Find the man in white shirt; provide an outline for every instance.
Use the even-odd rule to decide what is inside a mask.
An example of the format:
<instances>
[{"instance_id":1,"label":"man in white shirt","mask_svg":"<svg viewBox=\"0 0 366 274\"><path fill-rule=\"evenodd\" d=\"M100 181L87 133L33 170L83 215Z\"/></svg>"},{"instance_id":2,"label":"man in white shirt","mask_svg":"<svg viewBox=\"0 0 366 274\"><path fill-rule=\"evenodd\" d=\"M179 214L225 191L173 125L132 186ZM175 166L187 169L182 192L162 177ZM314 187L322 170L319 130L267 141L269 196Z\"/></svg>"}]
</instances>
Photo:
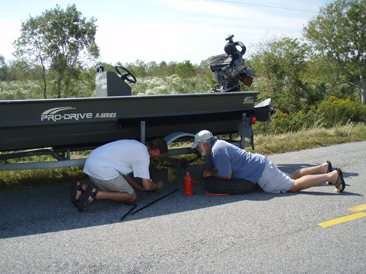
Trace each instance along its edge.
<instances>
[{"instance_id":1,"label":"man in white shirt","mask_svg":"<svg viewBox=\"0 0 366 274\"><path fill-rule=\"evenodd\" d=\"M72 184L71 202L77 206L80 212L84 211L87 205L98 199L108 199L121 202L135 202L137 195L134 189L141 191L152 191L163 187L163 182L159 181L155 183L151 181L150 177L149 168L150 160L156 160L165 155L168 150L166 140L159 138L145 145L135 140L120 140L106 144L93 150L87 159L83 170L89 177L92 183L88 185L75 181ZM130 174L132 173L135 177L142 178L142 186L136 183Z\"/></svg>"}]
</instances>

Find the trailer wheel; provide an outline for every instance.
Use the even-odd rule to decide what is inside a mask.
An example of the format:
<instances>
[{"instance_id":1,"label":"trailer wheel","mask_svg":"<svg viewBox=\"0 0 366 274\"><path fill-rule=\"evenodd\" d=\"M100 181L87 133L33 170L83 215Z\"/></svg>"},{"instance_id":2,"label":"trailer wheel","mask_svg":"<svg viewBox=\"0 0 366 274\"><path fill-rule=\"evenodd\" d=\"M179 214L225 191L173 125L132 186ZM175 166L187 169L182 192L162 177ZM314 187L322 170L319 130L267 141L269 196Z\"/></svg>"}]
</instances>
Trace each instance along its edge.
<instances>
[{"instance_id":1,"label":"trailer wheel","mask_svg":"<svg viewBox=\"0 0 366 274\"><path fill-rule=\"evenodd\" d=\"M208 191L213 193L222 194L227 194L232 195L243 194L252 192L257 189L257 184L253 184L253 183L247 180L241 179L234 179L226 180L220 179L216 177L209 177L205 178L205 186Z\"/></svg>"}]
</instances>

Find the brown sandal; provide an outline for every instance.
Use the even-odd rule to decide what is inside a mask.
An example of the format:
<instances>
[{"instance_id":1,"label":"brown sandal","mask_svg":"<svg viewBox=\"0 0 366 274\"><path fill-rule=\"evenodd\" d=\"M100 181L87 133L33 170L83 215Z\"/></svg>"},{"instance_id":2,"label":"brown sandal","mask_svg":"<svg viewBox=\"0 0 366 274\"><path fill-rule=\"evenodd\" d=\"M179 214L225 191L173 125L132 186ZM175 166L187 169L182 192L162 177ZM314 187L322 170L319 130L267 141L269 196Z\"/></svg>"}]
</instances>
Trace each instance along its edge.
<instances>
[{"instance_id":1,"label":"brown sandal","mask_svg":"<svg viewBox=\"0 0 366 274\"><path fill-rule=\"evenodd\" d=\"M335 184L336 189L339 190L339 192L343 192L346 186L345 183L343 176L343 174L340 168L336 168L337 171L339 176L338 176L337 180ZM339 189L338 187L341 185L343 187L340 191Z\"/></svg>"},{"instance_id":2,"label":"brown sandal","mask_svg":"<svg viewBox=\"0 0 366 274\"><path fill-rule=\"evenodd\" d=\"M96 199L97 201L96 196L99 191L96 187L95 189L93 184L89 184L85 192L81 197L79 202L78 209L82 213L85 209L91 202L89 201L89 197L91 197L93 203ZM95 190L94 192L92 191Z\"/></svg>"},{"instance_id":3,"label":"brown sandal","mask_svg":"<svg viewBox=\"0 0 366 274\"><path fill-rule=\"evenodd\" d=\"M83 194L85 193L84 189L82 187L82 183L79 183L81 182L75 180L75 181L72 182L71 187L71 201L74 206L78 207L79 201L79 199L76 199L77 190L78 191L79 191Z\"/></svg>"},{"instance_id":4,"label":"brown sandal","mask_svg":"<svg viewBox=\"0 0 366 274\"><path fill-rule=\"evenodd\" d=\"M329 173L333 171L332 165L330 161L326 161L328 165L327 173ZM333 183L329 182L326 182L327 185L328 183L328 185Z\"/></svg>"}]
</instances>

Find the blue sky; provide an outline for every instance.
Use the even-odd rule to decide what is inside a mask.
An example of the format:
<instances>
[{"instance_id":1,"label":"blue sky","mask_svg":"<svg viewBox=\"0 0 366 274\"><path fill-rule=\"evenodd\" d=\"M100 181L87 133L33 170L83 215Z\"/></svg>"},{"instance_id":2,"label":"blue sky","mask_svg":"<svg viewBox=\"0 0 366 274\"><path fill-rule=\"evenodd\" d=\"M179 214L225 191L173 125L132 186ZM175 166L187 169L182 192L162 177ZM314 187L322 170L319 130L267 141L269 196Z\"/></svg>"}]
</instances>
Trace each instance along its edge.
<instances>
[{"instance_id":1,"label":"blue sky","mask_svg":"<svg viewBox=\"0 0 366 274\"><path fill-rule=\"evenodd\" d=\"M46 10L54 9L58 3L64 10L70 4L76 4L77 9L87 18L96 17L98 29L96 36L96 41L101 53L100 61L114 64L119 61L123 63L134 62L138 59L147 62L154 61L159 62L182 61L189 60L196 65L211 56L223 53L226 37L230 34L235 34L234 40L243 42L247 48L247 53L254 52L256 43L278 36L301 37L303 26L319 13L319 8L324 6L331 1L317 0L275 0L271 1L263 0L252 1L246 0L115 0L92 1L80 0L73 2L65 0L54 1L50 0L36 0L30 1L14 0L1 2L0 25L0 54L4 56L7 61L13 59L12 53L14 49L12 43L20 34L21 22L39 15Z\"/></svg>"}]
</instances>

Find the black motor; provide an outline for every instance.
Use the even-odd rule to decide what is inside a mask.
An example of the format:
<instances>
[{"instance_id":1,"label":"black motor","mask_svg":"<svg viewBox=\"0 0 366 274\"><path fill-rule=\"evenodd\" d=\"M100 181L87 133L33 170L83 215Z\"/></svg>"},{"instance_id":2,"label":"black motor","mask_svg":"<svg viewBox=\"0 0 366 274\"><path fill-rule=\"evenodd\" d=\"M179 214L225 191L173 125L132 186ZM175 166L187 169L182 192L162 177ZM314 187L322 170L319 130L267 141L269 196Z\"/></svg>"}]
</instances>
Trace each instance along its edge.
<instances>
[{"instance_id":1,"label":"black motor","mask_svg":"<svg viewBox=\"0 0 366 274\"><path fill-rule=\"evenodd\" d=\"M249 87L252 83L253 73L251 69L245 67L245 62L242 56L246 53L246 48L244 44L240 41L234 42L233 39L234 35L230 35L224 40L228 41L224 48L226 54L222 54L212 59L209 64L212 71L215 79L218 84L211 92L225 92L240 91L240 87L239 80ZM242 49L239 51L237 47L238 46Z\"/></svg>"}]
</instances>

